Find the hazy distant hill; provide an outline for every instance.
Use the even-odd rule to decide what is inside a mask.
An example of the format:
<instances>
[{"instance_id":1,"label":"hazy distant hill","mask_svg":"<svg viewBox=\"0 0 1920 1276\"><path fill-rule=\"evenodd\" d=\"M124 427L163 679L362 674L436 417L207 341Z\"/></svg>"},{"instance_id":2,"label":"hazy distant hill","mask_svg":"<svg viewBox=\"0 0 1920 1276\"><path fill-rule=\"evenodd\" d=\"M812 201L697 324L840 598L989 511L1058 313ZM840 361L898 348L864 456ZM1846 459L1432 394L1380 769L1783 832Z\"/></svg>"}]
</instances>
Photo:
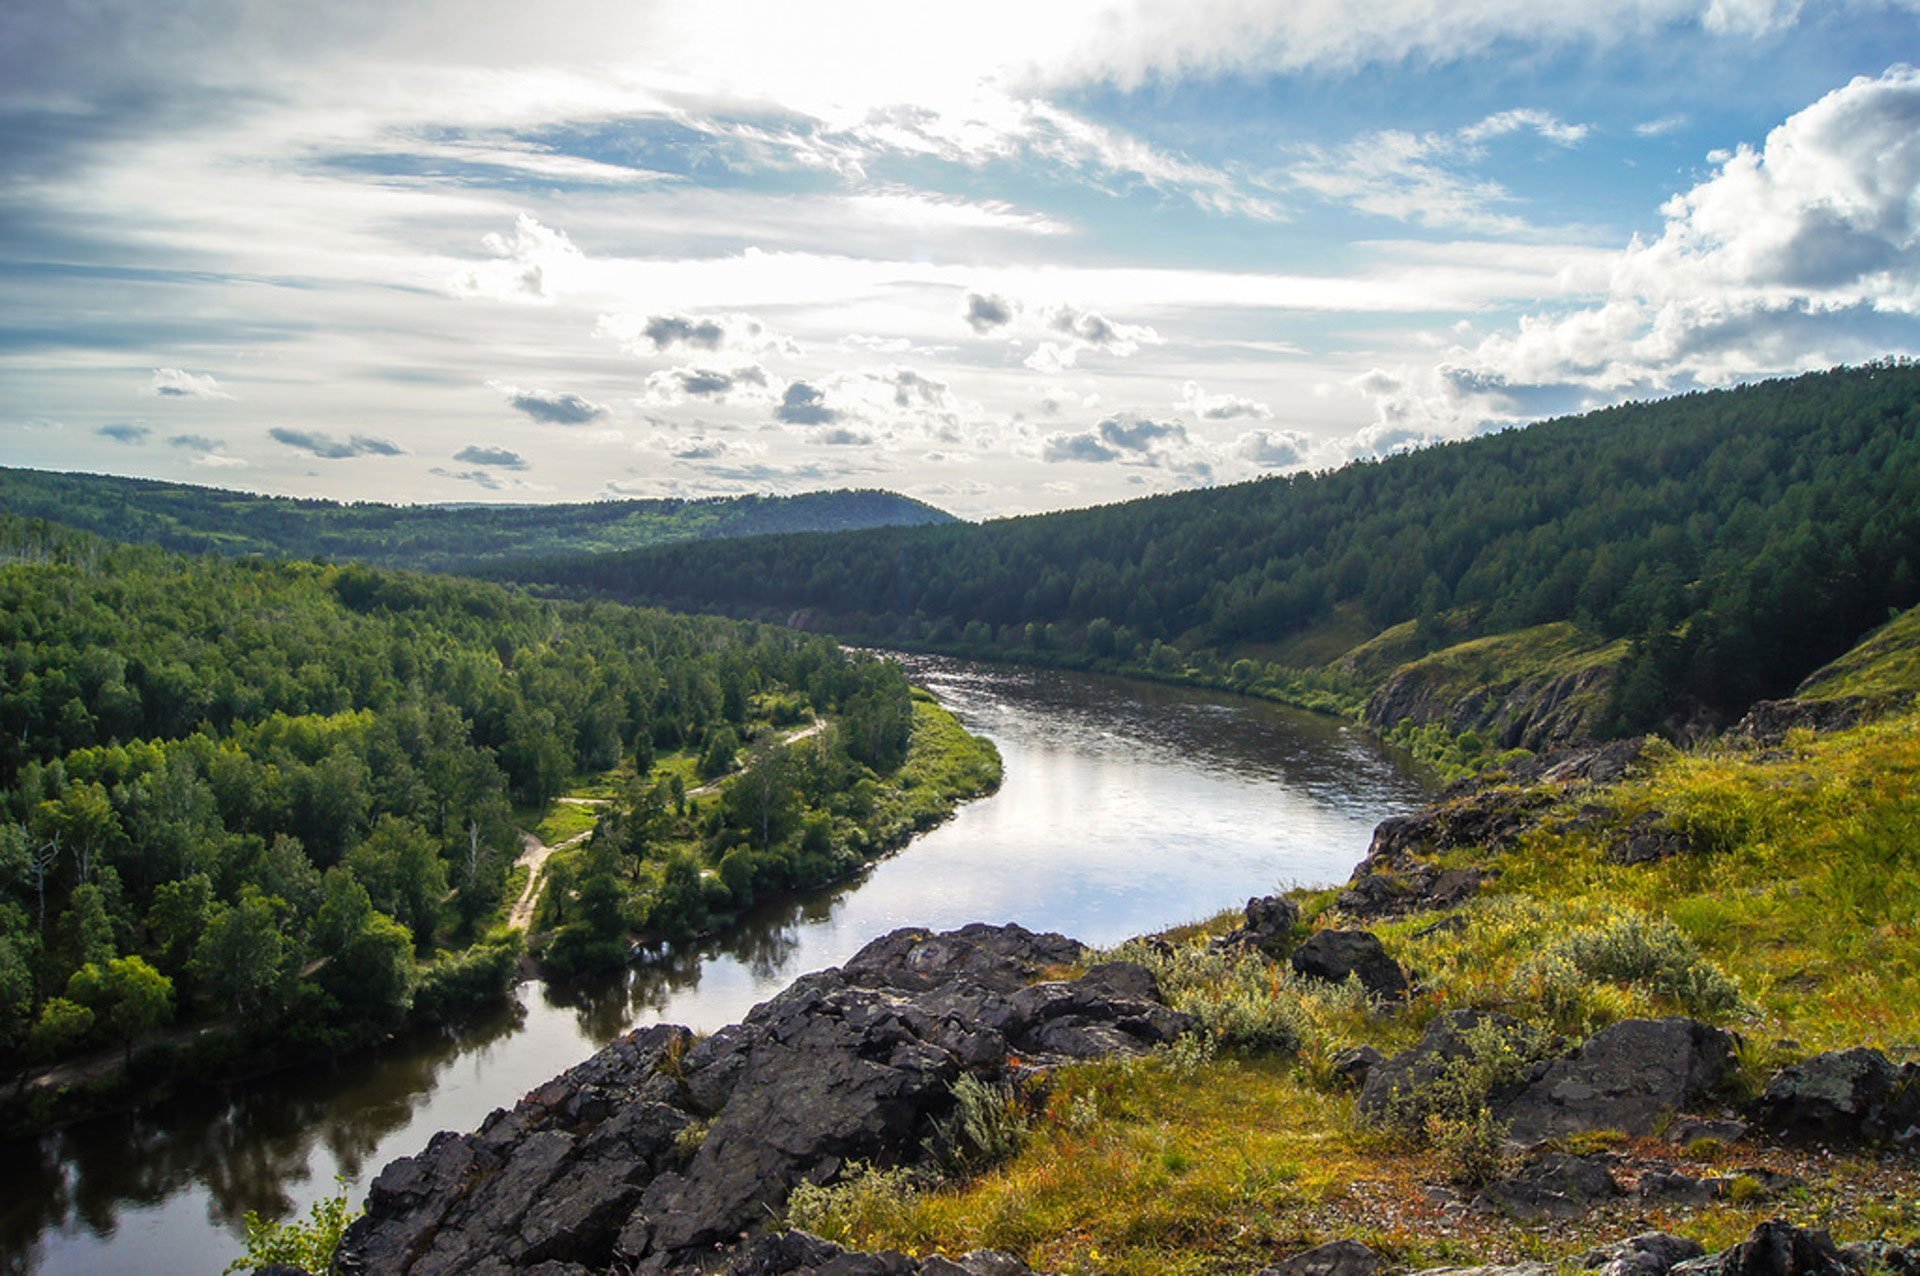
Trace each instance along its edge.
<instances>
[{"instance_id":1,"label":"hazy distant hill","mask_svg":"<svg viewBox=\"0 0 1920 1276\"><path fill-rule=\"evenodd\" d=\"M925 503L883 490L843 490L784 497L754 496L527 505L393 505L275 497L192 485L116 477L0 468L0 513L51 520L121 540L153 543L178 551L347 559L433 570L535 555L615 551L668 542L794 532L840 531L955 522L953 516Z\"/></svg>"}]
</instances>

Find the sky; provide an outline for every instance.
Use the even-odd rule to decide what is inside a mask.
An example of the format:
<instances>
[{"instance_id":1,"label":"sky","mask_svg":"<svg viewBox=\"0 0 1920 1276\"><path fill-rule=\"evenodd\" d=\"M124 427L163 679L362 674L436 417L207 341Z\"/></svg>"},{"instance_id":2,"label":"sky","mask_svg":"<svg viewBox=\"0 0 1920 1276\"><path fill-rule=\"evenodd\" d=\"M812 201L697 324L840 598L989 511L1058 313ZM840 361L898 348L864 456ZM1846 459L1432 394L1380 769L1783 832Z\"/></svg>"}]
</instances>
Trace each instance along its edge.
<instances>
[{"instance_id":1,"label":"sky","mask_svg":"<svg viewBox=\"0 0 1920 1276\"><path fill-rule=\"evenodd\" d=\"M342 500L523 502L888 487L973 519L1076 506L1346 463L1584 409L1920 349L1920 0L1368 0L870 2L339 0L324 6L250 0L11 0L0 12L0 464L121 474Z\"/></svg>"}]
</instances>

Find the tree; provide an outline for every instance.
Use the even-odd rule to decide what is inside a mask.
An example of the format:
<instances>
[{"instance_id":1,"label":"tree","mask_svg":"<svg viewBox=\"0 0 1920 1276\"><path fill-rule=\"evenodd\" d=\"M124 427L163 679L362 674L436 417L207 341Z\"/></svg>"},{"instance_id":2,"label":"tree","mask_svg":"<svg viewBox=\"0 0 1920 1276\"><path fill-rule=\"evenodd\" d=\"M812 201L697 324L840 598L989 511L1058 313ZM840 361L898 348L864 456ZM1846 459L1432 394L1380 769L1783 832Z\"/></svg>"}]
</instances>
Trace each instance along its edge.
<instances>
[{"instance_id":1,"label":"tree","mask_svg":"<svg viewBox=\"0 0 1920 1276\"><path fill-rule=\"evenodd\" d=\"M68 983L68 997L94 1011L96 1021L123 1044L123 1061L130 1065L133 1041L170 1019L173 1007L173 983L138 955L109 960L105 965L90 964L77 971Z\"/></svg>"},{"instance_id":2,"label":"tree","mask_svg":"<svg viewBox=\"0 0 1920 1276\"><path fill-rule=\"evenodd\" d=\"M104 891L97 885L89 883L75 888L71 895L68 909L62 914L57 927L62 945L73 968L91 964L103 964L112 959L116 951L112 924L106 908Z\"/></svg>"},{"instance_id":3,"label":"tree","mask_svg":"<svg viewBox=\"0 0 1920 1276\"><path fill-rule=\"evenodd\" d=\"M431 947L448 890L447 870L433 839L411 821L383 815L367 839L348 853L345 863L368 893L375 908L407 926L421 950Z\"/></svg>"},{"instance_id":4,"label":"tree","mask_svg":"<svg viewBox=\"0 0 1920 1276\"><path fill-rule=\"evenodd\" d=\"M184 971L213 914L211 881L205 873L196 873L188 877L159 885L154 894L154 901L148 912L147 926L163 972L176 975Z\"/></svg>"},{"instance_id":5,"label":"tree","mask_svg":"<svg viewBox=\"0 0 1920 1276\"><path fill-rule=\"evenodd\" d=\"M217 911L196 948L188 969L201 996L249 1026L259 1026L276 1018L290 994L298 952L281 923L287 909L285 902L248 887L238 904Z\"/></svg>"},{"instance_id":6,"label":"tree","mask_svg":"<svg viewBox=\"0 0 1920 1276\"><path fill-rule=\"evenodd\" d=\"M320 986L351 1012L373 1022L386 1023L398 1020L409 1008L416 977L412 955L413 938L402 924L375 910L367 892L348 869L338 867L326 873L325 899L315 919L313 937L315 952L326 960L315 974Z\"/></svg>"},{"instance_id":7,"label":"tree","mask_svg":"<svg viewBox=\"0 0 1920 1276\"><path fill-rule=\"evenodd\" d=\"M72 1052L90 1035L94 1027L94 1014L90 1009L64 997L53 997L46 1002L28 1038L26 1049L30 1058L44 1062L55 1060Z\"/></svg>"},{"instance_id":8,"label":"tree","mask_svg":"<svg viewBox=\"0 0 1920 1276\"><path fill-rule=\"evenodd\" d=\"M25 1042L33 1021L34 988L31 970L12 936L0 936L0 1056L13 1056Z\"/></svg>"},{"instance_id":9,"label":"tree","mask_svg":"<svg viewBox=\"0 0 1920 1276\"><path fill-rule=\"evenodd\" d=\"M738 737L731 727L721 726L709 733L705 747L698 763L698 774L703 779L710 780L725 775L733 769L739 748Z\"/></svg>"},{"instance_id":10,"label":"tree","mask_svg":"<svg viewBox=\"0 0 1920 1276\"><path fill-rule=\"evenodd\" d=\"M723 800L730 824L746 831L763 851L790 833L801 812L801 795L798 789L798 770L788 750L778 744L762 741L750 753L745 771L728 784Z\"/></svg>"}]
</instances>

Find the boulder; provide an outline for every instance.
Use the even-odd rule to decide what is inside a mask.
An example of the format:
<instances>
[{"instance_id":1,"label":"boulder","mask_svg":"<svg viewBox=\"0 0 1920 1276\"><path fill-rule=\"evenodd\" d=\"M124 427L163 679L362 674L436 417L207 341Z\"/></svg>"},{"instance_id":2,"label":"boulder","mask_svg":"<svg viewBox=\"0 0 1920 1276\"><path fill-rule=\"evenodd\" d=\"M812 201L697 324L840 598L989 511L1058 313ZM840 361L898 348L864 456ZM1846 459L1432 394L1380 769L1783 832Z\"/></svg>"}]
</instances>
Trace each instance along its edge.
<instances>
[{"instance_id":1,"label":"boulder","mask_svg":"<svg viewBox=\"0 0 1920 1276\"><path fill-rule=\"evenodd\" d=\"M1496 1210L1519 1221L1528 1222L1574 1217L1623 1193L1606 1165L1597 1158L1552 1154L1537 1159L1512 1176L1486 1186L1476 1201L1480 1208Z\"/></svg>"},{"instance_id":2,"label":"boulder","mask_svg":"<svg viewBox=\"0 0 1920 1276\"><path fill-rule=\"evenodd\" d=\"M1776 1073L1748 1112L1755 1125L1785 1141L1839 1146L1888 1144L1920 1146L1920 1068L1912 1063L1896 1066L1878 1050L1857 1047L1850 1050L1820 1054Z\"/></svg>"},{"instance_id":3,"label":"boulder","mask_svg":"<svg viewBox=\"0 0 1920 1276\"><path fill-rule=\"evenodd\" d=\"M1261 1271L1258 1276L1375 1276L1382 1266L1379 1257L1366 1245L1349 1239L1335 1241L1301 1252Z\"/></svg>"},{"instance_id":4,"label":"boulder","mask_svg":"<svg viewBox=\"0 0 1920 1276\"><path fill-rule=\"evenodd\" d=\"M1293 947L1294 931L1301 919L1299 905L1284 896L1251 897L1245 906L1245 925L1214 940L1214 946L1224 948L1253 948L1276 960L1284 958Z\"/></svg>"},{"instance_id":5,"label":"boulder","mask_svg":"<svg viewBox=\"0 0 1920 1276\"><path fill-rule=\"evenodd\" d=\"M1670 1115L1712 1096L1724 1083L1733 1067L1733 1036L1696 1020L1674 1017L1657 1020L1627 1020L1607 1027L1566 1056L1551 1063L1540 1076L1507 1101L1495 1105L1495 1114L1510 1125L1510 1137L1523 1144L1599 1128L1635 1135L1651 1134Z\"/></svg>"},{"instance_id":6,"label":"boulder","mask_svg":"<svg viewBox=\"0 0 1920 1276\"><path fill-rule=\"evenodd\" d=\"M1369 931L1321 930L1313 934L1294 951L1291 960L1292 968L1301 976L1339 983L1356 976L1371 996L1389 999L1403 999L1409 990L1405 972L1387 953L1379 938Z\"/></svg>"},{"instance_id":7,"label":"boulder","mask_svg":"<svg viewBox=\"0 0 1920 1276\"><path fill-rule=\"evenodd\" d=\"M1686 1174L1668 1167L1656 1167L1645 1170L1640 1176L1635 1191L1642 1200L1660 1204L1698 1207L1711 1203L1719 1193L1715 1182Z\"/></svg>"},{"instance_id":8,"label":"boulder","mask_svg":"<svg viewBox=\"0 0 1920 1276\"><path fill-rule=\"evenodd\" d=\"M1870 713L1874 705L1864 697L1850 696L1816 700L1795 698L1756 702L1730 733L1738 739L1763 747L1772 747L1783 743L1788 732L1800 728L1807 728L1821 734L1847 729L1859 723Z\"/></svg>"},{"instance_id":9,"label":"boulder","mask_svg":"<svg viewBox=\"0 0 1920 1276\"><path fill-rule=\"evenodd\" d=\"M1642 1234L1589 1251L1578 1260L1584 1269L1598 1271L1604 1276L1665 1276L1679 1263L1702 1256L1705 1250L1698 1242L1688 1238L1658 1232Z\"/></svg>"},{"instance_id":10,"label":"boulder","mask_svg":"<svg viewBox=\"0 0 1920 1276\"><path fill-rule=\"evenodd\" d=\"M1347 1088L1358 1089L1364 1086L1374 1067L1386 1061L1387 1056L1376 1047L1368 1044L1339 1051L1330 1062L1330 1070Z\"/></svg>"},{"instance_id":11,"label":"boulder","mask_svg":"<svg viewBox=\"0 0 1920 1276\"><path fill-rule=\"evenodd\" d=\"M1675 1276L1845 1276L1850 1270L1845 1260L1824 1231L1804 1229L1776 1219L1758 1225L1745 1241L1719 1254L1683 1262L1671 1269Z\"/></svg>"}]
</instances>

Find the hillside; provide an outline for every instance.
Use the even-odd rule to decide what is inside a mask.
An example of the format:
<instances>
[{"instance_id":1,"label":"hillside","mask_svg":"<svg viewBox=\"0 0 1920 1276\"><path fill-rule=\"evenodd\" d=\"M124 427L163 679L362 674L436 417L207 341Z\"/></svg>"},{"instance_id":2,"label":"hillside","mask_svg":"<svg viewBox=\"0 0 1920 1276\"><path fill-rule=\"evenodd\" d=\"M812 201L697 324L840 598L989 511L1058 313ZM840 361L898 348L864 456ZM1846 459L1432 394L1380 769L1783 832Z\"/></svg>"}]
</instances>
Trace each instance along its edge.
<instances>
[{"instance_id":1,"label":"hillside","mask_svg":"<svg viewBox=\"0 0 1920 1276\"><path fill-rule=\"evenodd\" d=\"M796 495L605 501L535 505L396 505L275 497L215 488L110 476L0 468L0 513L52 520L124 541L156 544L176 551L361 561L426 570L445 570L531 555L610 552L673 541L949 523L953 517L919 501L885 491L847 490Z\"/></svg>"},{"instance_id":2,"label":"hillside","mask_svg":"<svg viewBox=\"0 0 1920 1276\"><path fill-rule=\"evenodd\" d=\"M1423 658L1455 642L1563 624L1605 665L1581 687L1582 713L1571 734L1729 722L1756 699L1781 695L1920 594L1920 366L1890 362L1610 409L1326 472L991 523L705 543L517 562L494 573L560 591L800 623L855 639L1200 678L1300 697L1362 702L1386 684L1398 662L1357 680L1340 657L1404 624L1403 659ZM1522 729L1503 743L1550 743Z\"/></svg>"}]
</instances>

